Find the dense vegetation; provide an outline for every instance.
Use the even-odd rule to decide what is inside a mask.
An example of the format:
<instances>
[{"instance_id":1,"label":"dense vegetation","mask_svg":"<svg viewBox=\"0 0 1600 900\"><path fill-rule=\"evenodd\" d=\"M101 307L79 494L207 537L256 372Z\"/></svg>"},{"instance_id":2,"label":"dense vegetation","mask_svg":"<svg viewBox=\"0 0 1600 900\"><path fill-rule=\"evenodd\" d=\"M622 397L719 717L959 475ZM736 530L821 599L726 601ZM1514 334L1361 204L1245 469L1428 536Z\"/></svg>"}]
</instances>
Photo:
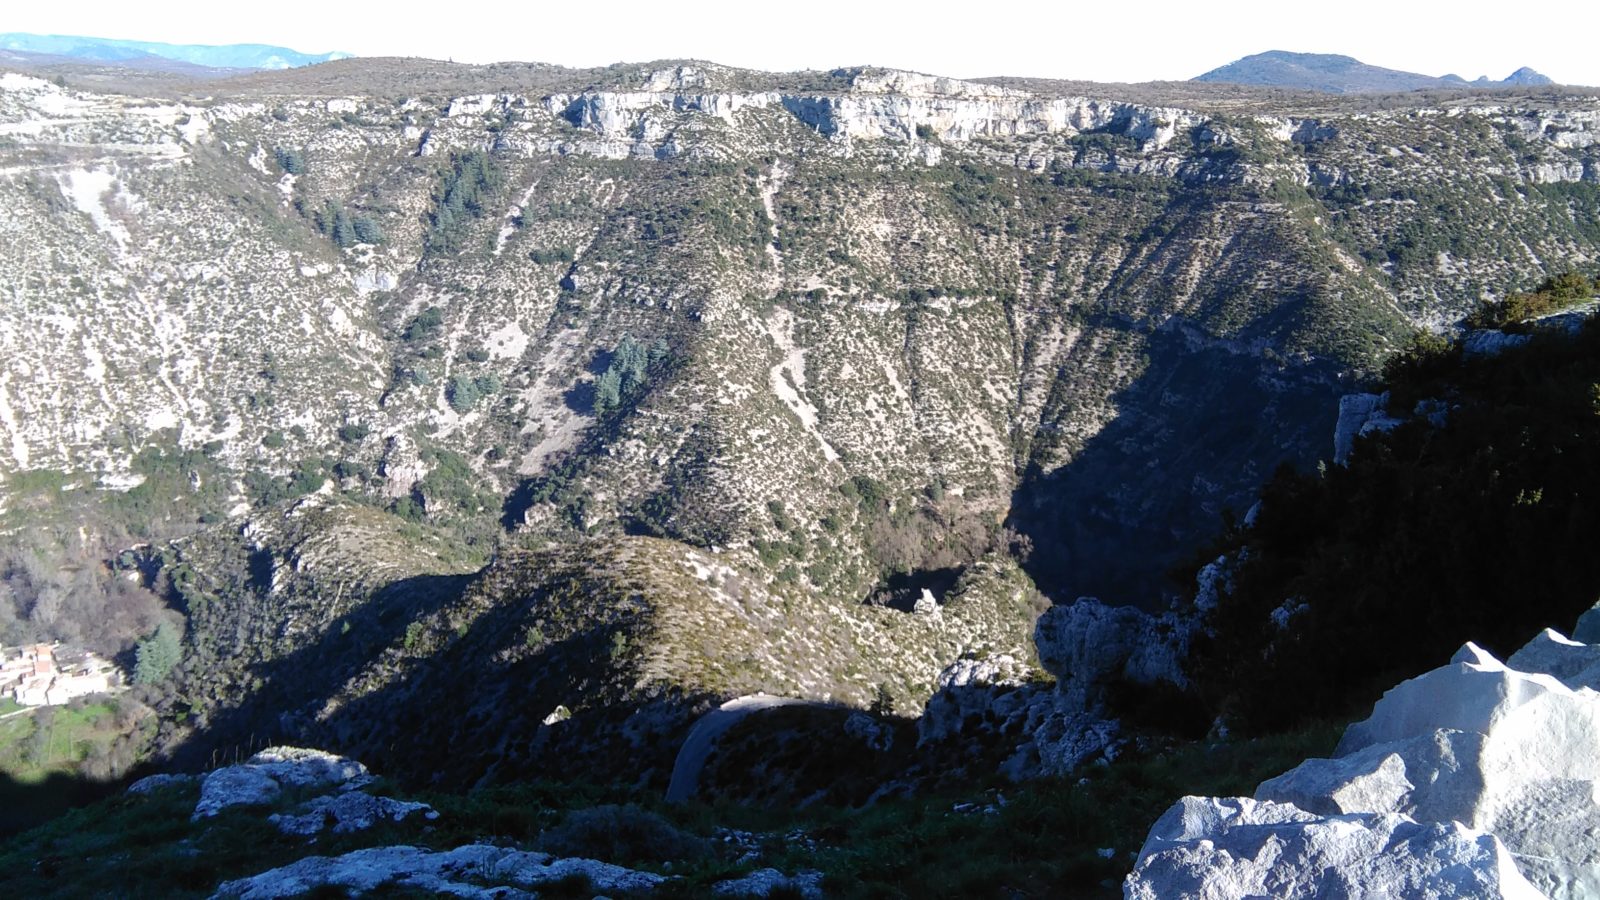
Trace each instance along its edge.
<instances>
[{"instance_id":1,"label":"dense vegetation","mask_svg":"<svg viewBox=\"0 0 1600 900\"><path fill-rule=\"evenodd\" d=\"M1500 302L1485 301L1466 320L1467 326L1473 328L1503 328L1520 324L1532 319L1560 311L1600 294L1600 286L1579 273L1570 272L1544 280L1533 292L1514 292Z\"/></svg>"},{"instance_id":2,"label":"dense vegetation","mask_svg":"<svg viewBox=\"0 0 1600 900\"><path fill-rule=\"evenodd\" d=\"M1307 716L1352 713L1397 681L1440 664L1467 639L1507 655L1547 625L1565 629L1600 596L1600 558L1593 553L1593 537L1600 532L1600 326L1592 320L1576 334L1544 332L1496 357L1464 357L1456 344L1424 340L1389 367L1392 415L1423 401L1402 426L1358 440L1347 466L1321 466L1314 472L1279 471L1266 487L1254 526L1230 534L1224 549L1235 561L1232 586L1212 618L1215 637L1200 647L1196 665L1205 699L1239 723L1257 729L1281 727Z\"/></svg>"},{"instance_id":3,"label":"dense vegetation","mask_svg":"<svg viewBox=\"0 0 1600 900\"><path fill-rule=\"evenodd\" d=\"M425 245L429 254L445 254L457 252L463 248L471 221L485 216L487 203L503 182L503 176L488 154L475 150L454 155L434 194L434 210L429 214Z\"/></svg>"}]
</instances>

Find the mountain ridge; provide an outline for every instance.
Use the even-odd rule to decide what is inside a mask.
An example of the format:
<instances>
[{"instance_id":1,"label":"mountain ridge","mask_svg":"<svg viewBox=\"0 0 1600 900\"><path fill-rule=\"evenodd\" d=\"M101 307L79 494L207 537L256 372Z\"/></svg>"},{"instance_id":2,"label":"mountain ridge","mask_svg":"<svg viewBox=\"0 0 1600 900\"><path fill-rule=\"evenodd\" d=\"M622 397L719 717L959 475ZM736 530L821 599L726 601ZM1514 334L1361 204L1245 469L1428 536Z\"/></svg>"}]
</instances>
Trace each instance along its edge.
<instances>
[{"instance_id":1,"label":"mountain ridge","mask_svg":"<svg viewBox=\"0 0 1600 900\"><path fill-rule=\"evenodd\" d=\"M1370 65L1346 55L1305 53L1273 50L1244 57L1195 77L1193 81L1261 85L1314 90L1332 93L1388 92L1472 86L1477 87L1536 86L1553 84L1550 79L1528 67L1522 67L1503 80L1493 81L1483 75L1471 83L1454 74L1436 77Z\"/></svg>"},{"instance_id":2,"label":"mountain ridge","mask_svg":"<svg viewBox=\"0 0 1600 900\"><path fill-rule=\"evenodd\" d=\"M177 44L70 35L41 35L14 32L0 34L0 49L137 68L158 68L157 59L186 64L200 70L257 69L284 69L347 58L353 55L337 51L319 54L309 54L282 47L255 43L221 45ZM180 70L195 75L196 70Z\"/></svg>"}]
</instances>

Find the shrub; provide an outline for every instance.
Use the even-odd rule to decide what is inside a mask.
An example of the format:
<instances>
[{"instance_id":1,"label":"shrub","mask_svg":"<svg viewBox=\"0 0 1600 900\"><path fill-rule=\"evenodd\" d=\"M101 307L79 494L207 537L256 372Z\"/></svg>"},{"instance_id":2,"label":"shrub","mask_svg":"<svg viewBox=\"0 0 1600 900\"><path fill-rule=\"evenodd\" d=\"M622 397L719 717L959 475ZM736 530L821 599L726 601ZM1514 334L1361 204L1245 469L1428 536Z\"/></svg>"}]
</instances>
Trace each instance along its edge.
<instances>
[{"instance_id":1,"label":"shrub","mask_svg":"<svg viewBox=\"0 0 1600 900\"><path fill-rule=\"evenodd\" d=\"M436 334L442 326L443 320L442 311L437 307L428 307L411 321L403 334L403 339L408 342L415 342L424 340Z\"/></svg>"},{"instance_id":2,"label":"shrub","mask_svg":"<svg viewBox=\"0 0 1600 900\"><path fill-rule=\"evenodd\" d=\"M351 221L351 225L355 239L360 243L379 244L383 242L385 238L384 232L375 220L367 216L356 216Z\"/></svg>"},{"instance_id":3,"label":"shrub","mask_svg":"<svg viewBox=\"0 0 1600 900\"><path fill-rule=\"evenodd\" d=\"M545 832L537 843L543 850L557 855L593 858L618 864L696 860L707 858L711 851L709 842L675 826L659 815L630 804L626 805L601 805L573 812L559 825Z\"/></svg>"},{"instance_id":4,"label":"shrub","mask_svg":"<svg viewBox=\"0 0 1600 900\"><path fill-rule=\"evenodd\" d=\"M1600 286L1578 273L1570 272L1545 279L1533 292L1509 294L1503 302L1485 301L1466 318L1465 323L1469 328L1499 329L1563 310L1600 293Z\"/></svg>"},{"instance_id":5,"label":"shrub","mask_svg":"<svg viewBox=\"0 0 1600 900\"><path fill-rule=\"evenodd\" d=\"M529 257L535 264L546 265L560 263L571 263L574 258L573 250L565 248L546 249L535 249L529 253Z\"/></svg>"},{"instance_id":6,"label":"shrub","mask_svg":"<svg viewBox=\"0 0 1600 900\"><path fill-rule=\"evenodd\" d=\"M292 175L302 175L305 171L306 165L303 153L297 150L285 148L278 148L275 152L275 160L280 168L286 173Z\"/></svg>"},{"instance_id":7,"label":"shrub","mask_svg":"<svg viewBox=\"0 0 1600 900\"><path fill-rule=\"evenodd\" d=\"M453 410L463 414L473 409L482 398L498 393L502 387L501 379L491 374L475 378L463 375L454 376L446 390L446 398Z\"/></svg>"}]
</instances>

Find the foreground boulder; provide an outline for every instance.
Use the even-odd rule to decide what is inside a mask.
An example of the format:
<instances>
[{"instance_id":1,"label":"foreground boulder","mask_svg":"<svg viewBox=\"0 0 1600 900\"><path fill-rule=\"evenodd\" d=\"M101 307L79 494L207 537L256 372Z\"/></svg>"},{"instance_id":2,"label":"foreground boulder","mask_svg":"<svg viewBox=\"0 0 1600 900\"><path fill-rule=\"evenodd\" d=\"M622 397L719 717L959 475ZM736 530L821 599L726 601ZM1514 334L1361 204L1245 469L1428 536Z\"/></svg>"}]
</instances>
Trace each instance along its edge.
<instances>
[{"instance_id":1,"label":"foreground boulder","mask_svg":"<svg viewBox=\"0 0 1600 900\"><path fill-rule=\"evenodd\" d=\"M257 753L245 763L213 770L201 782L201 794L192 817L196 820L217 815L223 809L231 806L273 803L286 789L354 789L372 782L372 777L360 762L319 750L290 747L272 747Z\"/></svg>"},{"instance_id":2,"label":"foreground boulder","mask_svg":"<svg viewBox=\"0 0 1600 900\"><path fill-rule=\"evenodd\" d=\"M1293 802L1320 813L1397 813L1425 821L1453 821L1494 834L1505 844L1528 879L1551 897L1600 897L1600 797L1600 696L1583 686L1600 660L1600 647L1578 644L1548 630L1510 658L1522 665L1550 671L1517 671L1470 643L1448 665L1396 686L1380 700L1367 720L1350 726L1333 760L1313 760L1259 786L1257 798Z\"/></svg>"},{"instance_id":3,"label":"foreground boulder","mask_svg":"<svg viewBox=\"0 0 1600 900\"><path fill-rule=\"evenodd\" d=\"M337 887L357 896L388 885L442 895L473 898L520 896L505 887L531 888L586 879L589 891L631 893L649 891L667 879L663 876L585 859L557 859L548 854L475 844L440 852L409 846L390 846L356 851L336 857L309 857L253 877L227 882L218 887L216 896L258 900L298 896L320 888Z\"/></svg>"},{"instance_id":4,"label":"foreground boulder","mask_svg":"<svg viewBox=\"0 0 1600 900\"><path fill-rule=\"evenodd\" d=\"M1260 785L1252 801L1186 799L1158 821L1127 887L1130 896L1157 896L1140 892L1150 887L1177 890L1174 871L1226 894L1223 886L1251 884L1312 885L1324 876L1364 884L1374 873L1369 854L1398 882L1383 888L1397 896L1518 896L1524 883L1508 879L1498 856L1460 855L1482 890L1433 894L1417 878L1455 878L1444 869L1428 875L1442 844L1395 841L1402 831L1396 823L1447 829L1501 846L1534 894L1560 899L1600 897L1600 698L1600 646L1579 643L1547 630L1503 663L1470 642L1447 665L1396 686L1375 705L1370 718L1349 726L1332 759L1314 759ZM1267 854L1259 827L1291 824L1301 851L1289 852L1281 842ZM1306 827L1337 822L1348 824L1311 834ZM1389 859L1392 854L1418 855L1403 864ZM1385 831L1384 843L1373 844L1372 829ZM1262 808L1277 818L1263 820Z\"/></svg>"},{"instance_id":5,"label":"foreground boulder","mask_svg":"<svg viewBox=\"0 0 1600 900\"><path fill-rule=\"evenodd\" d=\"M1158 819L1141 852L1137 866L1124 885L1129 900L1162 900L1179 897L1201 900L1233 900L1240 897L1312 897L1499 898L1533 900L1542 896L1520 874L1498 839L1455 823L1420 823L1399 815L1316 816L1291 805L1240 799L1186 797Z\"/></svg>"}]
</instances>

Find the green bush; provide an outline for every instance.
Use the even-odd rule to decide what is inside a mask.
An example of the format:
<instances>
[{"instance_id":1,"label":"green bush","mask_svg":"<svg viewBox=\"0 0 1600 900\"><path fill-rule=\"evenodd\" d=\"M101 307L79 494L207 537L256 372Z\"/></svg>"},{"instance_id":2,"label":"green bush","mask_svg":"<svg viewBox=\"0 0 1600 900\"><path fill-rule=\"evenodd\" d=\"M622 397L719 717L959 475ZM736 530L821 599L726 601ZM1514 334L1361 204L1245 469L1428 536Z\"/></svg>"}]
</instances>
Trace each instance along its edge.
<instances>
[{"instance_id":1,"label":"green bush","mask_svg":"<svg viewBox=\"0 0 1600 900\"><path fill-rule=\"evenodd\" d=\"M579 856L619 864L694 861L707 858L711 851L710 842L675 826L662 817L632 804L624 805L601 805L573 812L559 825L545 832L538 842L541 849L559 856Z\"/></svg>"},{"instance_id":2,"label":"green bush","mask_svg":"<svg viewBox=\"0 0 1600 900\"><path fill-rule=\"evenodd\" d=\"M443 321L443 312L437 307L428 307L414 318L407 327L402 336L406 342L419 342L432 337L441 329Z\"/></svg>"},{"instance_id":3,"label":"green bush","mask_svg":"<svg viewBox=\"0 0 1600 900\"><path fill-rule=\"evenodd\" d=\"M490 199L498 190L504 178L488 153L475 150L453 155L449 169L443 173L440 184L434 195L434 208L429 217L429 229L425 237L425 249L432 254L454 253L462 249L471 221L485 216Z\"/></svg>"},{"instance_id":4,"label":"green bush","mask_svg":"<svg viewBox=\"0 0 1600 900\"><path fill-rule=\"evenodd\" d=\"M275 152L275 160L280 168L286 173L292 175L301 175L307 170L303 152L287 148L278 148Z\"/></svg>"},{"instance_id":5,"label":"green bush","mask_svg":"<svg viewBox=\"0 0 1600 900\"><path fill-rule=\"evenodd\" d=\"M1500 329L1563 310L1593 297L1600 292L1600 286L1578 273L1570 272L1546 279L1532 292L1509 294L1503 302L1485 301L1466 318L1465 323L1469 328L1488 329Z\"/></svg>"}]
</instances>

